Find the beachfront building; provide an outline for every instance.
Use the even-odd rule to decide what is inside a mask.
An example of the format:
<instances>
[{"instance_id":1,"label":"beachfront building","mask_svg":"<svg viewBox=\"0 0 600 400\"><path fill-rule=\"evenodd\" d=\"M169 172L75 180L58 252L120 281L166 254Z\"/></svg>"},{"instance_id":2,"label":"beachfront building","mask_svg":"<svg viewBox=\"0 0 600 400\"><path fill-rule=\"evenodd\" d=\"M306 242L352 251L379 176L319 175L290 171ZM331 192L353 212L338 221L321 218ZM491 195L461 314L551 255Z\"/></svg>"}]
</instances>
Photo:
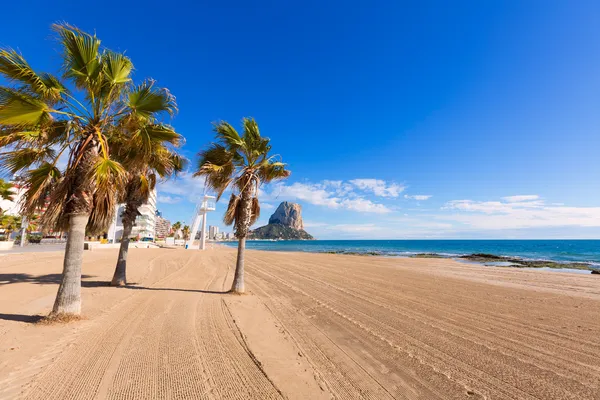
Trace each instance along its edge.
<instances>
[{"instance_id":1,"label":"beachfront building","mask_svg":"<svg viewBox=\"0 0 600 400\"><path fill-rule=\"evenodd\" d=\"M168 220L162 217L161 214L157 211L156 221L155 226L155 237L158 238L162 238L166 237L170 234L171 230L171 222Z\"/></svg>"},{"instance_id":2,"label":"beachfront building","mask_svg":"<svg viewBox=\"0 0 600 400\"><path fill-rule=\"evenodd\" d=\"M18 183L13 181L14 182L10 182L13 186L12 190L13 194L13 200L4 199L0 198L0 208L5 214L15 216L19 215L20 207L20 201L22 198L24 192L24 188L18 185Z\"/></svg>"},{"instance_id":3,"label":"beachfront building","mask_svg":"<svg viewBox=\"0 0 600 400\"><path fill-rule=\"evenodd\" d=\"M141 239L148 238L154 240L156 235L156 228L157 210L156 206L157 196L156 188L151 193L147 202L142 205L138 210L140 214L137 218L133 227L131 237ZM121 239L123 232L122 214L126 204L119 204L113 223L109 229L108 236L109 240L116 242Z\"/></svg>"},{"instance_id":4,"label":"beachfront building","mask_svg":"<svg viewBox=\"0 0 600 400\"><path fill-rule=\"evenodd\" d=\"M217 239L217 237L219 233L219 227L217 226L210 226L209 229L209 239L213 240Z\"/></svg>"}]
</instances>

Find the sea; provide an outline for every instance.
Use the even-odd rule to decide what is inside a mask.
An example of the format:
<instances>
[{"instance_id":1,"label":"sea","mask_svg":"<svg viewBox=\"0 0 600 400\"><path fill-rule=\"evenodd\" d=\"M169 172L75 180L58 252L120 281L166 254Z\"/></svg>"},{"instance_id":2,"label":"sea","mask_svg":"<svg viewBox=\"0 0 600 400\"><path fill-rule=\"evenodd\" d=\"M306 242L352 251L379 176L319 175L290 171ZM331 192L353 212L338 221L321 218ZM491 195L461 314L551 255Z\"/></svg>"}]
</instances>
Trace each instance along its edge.
<instances>
[{"instance_id":1,"label":"sea","mask_svg":"<svg viewBox=\"0 0 600 400\"><path fill-rule=\"evenodd\" d=\"M600 240L319 240L305 241L297 240L284 241L252 240L245 243L248 249L275 251L313 252L318 253L328 252L360 254L376 254L386 256L409 256L421 253L435 253L449 258L478 253L482 253L520 258L527 260L547 260L566 263L581 262L589 263L594 267L600 267ZM230 246L237 246L237 242L223 242Z\"/></svg>"}]
</instances>

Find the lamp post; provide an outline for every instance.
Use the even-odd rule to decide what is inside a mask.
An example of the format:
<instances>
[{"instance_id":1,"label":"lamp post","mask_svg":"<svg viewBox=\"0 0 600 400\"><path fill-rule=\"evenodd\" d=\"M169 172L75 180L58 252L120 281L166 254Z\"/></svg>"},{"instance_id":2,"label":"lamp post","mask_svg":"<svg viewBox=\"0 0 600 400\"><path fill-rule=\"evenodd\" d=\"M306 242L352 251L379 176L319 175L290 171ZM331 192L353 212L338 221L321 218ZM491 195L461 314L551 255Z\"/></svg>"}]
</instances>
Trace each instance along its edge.
<instances>
[{"instance_id":1,"label":"lamp post","mask_svg":"<svg viewBox=\"0 0 600 400\"><path fill-rule=\"evenodd\" d=\"M26 232L28 227L28 223L27 216L23 216L21 222L21 234L20 247L24 247L24 243L26 239Z\"/></svg>"}]
</instances>

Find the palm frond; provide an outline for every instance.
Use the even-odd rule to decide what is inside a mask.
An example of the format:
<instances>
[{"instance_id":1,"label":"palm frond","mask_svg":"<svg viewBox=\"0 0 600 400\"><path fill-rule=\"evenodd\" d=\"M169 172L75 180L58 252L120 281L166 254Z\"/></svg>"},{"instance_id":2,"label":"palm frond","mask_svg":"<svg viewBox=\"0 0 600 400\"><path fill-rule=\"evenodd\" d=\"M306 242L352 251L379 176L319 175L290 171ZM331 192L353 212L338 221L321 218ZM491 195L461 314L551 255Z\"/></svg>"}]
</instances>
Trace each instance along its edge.
<instances>
[{"instance_id":1,"label":"palm frond","mask_svg":"<svg viewBox=\"0 0 600 400\"><path fill-rule=\"evenodd\" d=\"M65 76L72 79L78 88L88 88L92 85L96 84L96 80L101 72L101 66L99 53L99 49L101 41L95 36L90 35L68 24L54 24L53 29L58 33L63 49L64 65L63 65Z\"/></svg>"},{"instance_id":2,"label":"palm frond","mask_svg":"<svg viewBox=\"0 0 600 400\"><path fill-rule=\"evenodd\" d=\"M96 184L97 190L104 191L117 191L126 181L126 171L121 164L116 161L106 158L100 157L91 171L90 171L93 176L93 179Z\"/></svg>"},{"instance_id":3,"label":"palm frond","mask_svg":"<svg viewBox=\"0 0 600 400\"><path fill-rule=\"evenodd\" d=\"M133 135L139 139L141 145L146 152L150 153L157 144L164 145L162 144L168 143L175 146L179 146L182 140L182 136L175 131L172 127L162 124L149 124L142 127Z\"/></svg>"},{"instance_id":4,"label":"palm frond","mask_svg":"<svg viewBox=\"0 0 600 400\"><path fill-rule=\"evenodd\" d=\"M216 133L217 139L221 140L223 144L231 150L244 146L244 142L240 136L234 128L228 123L224 121L214 124L214 130Z\"/></svg>"},{"instance_id":5,"label":"palm frond","mask_svg":"<svg viewBox=\"0 0 600 400\"><path fill-rule=\"evenodd\" d=\"M49 108L47 104L40 99L24 92L5 87L0 87L0 125L16 126L27 127L38 126L49 119Z\"/></svg>"},{"instance_id":6,"label":"palm frond","mask_svg":"<svg viewBox=\"0 0 600 400\"><path fill-rule=\"evenodd\" d=\"M240 201L240 197L232 193L229 201L228 206L223 218L223 222L228 226L232 225L235 221L237 214L238 206Z\"/></svg>"},{"instance_id":7,"label":"palm frond","mask_svg":"<svg viewBox=\"0 0 600 400\"><path fill-rule=\"evenodd\" d=\"M243 134L243 139L249 149L255 148L254 144L259 142L261 138L260 133L258 126L256 122L253 118L244 118L242 121L244 129Z\"/></svg>"},{"instance_id":8,"label":"palm frond","mask_svg":"<svg viewBox=\"0 0 600 400\"><path fill-rule=\"evenodd\" d=\"M95 183L96 190L94 192L92 208L87 228L91 234L100 233L107 229L115 213L117 193L125 188L127 173L121 164L113 160L100 157L91 171L92 176L90 177Z\"/></svg>"},{"instance_id":9,"label":"palm frond","mask_svg":"<svg viewBox=\"0 0 600 400\"><path fill-rule=\"evenodd\" d=\"M233 163L233 153L223 146L219 144L212 144L210 148L199 153L200 157L197 170L193 176L204 176L206 180L206 185L217 192L217 202L232 181L235 171L235 166Z\"/></svg>"},{"instance_id":10,"label":"palm frond","mask_svg":"<svg viewBox=\"0 0 600 400\"><path fill-rule=\"evenodd\" d=\"M176 153L172 152L170 152L169 156L171 163L173 167L173 172L176 173L180 172L184 170L188 164L188 160L182 156Z\"/></svg>"},{"instance_id":11,"label":"palm frond","mask_svg":"<svg viewBox=\"0 0 600 400\"><path fill-rule=\"evenodd\" d=\"M133 69L133 65L130 59L123 54L110 51L106 51L102 54L101 63L105 77L110 85L122 85L131 82L131 74Z\"/></svg>"},{"instance_id":12,"label":"palm frond","mask_svg":"<svg viewBox=\"0 0 600 400\"><path fill-rule=\"evenodd\" d=\"M288 178L291 174L290 170L285 170L286 164L279 162L270 162L266 159L259 167L257 172L258 176L263 183L268 183L276 180Z\"/></svg>"},{"instance_id":13,"label":"palm frond","mask_svg":"<svg viewBox=\"0 0 600 400\"><path fill-rule=\"evenodd\" d=\"M56 151L50 147L27 147L7 152L0 154L0 168L6 170L12 174L14 174L22 170L29 168L33 165L52 160L56 155Z\"/></svg>"},{"instance_id":14,"label":"palm frond","mask_svg":"<svg viewBox=\"0 0 600 400\"><path fill-rule=\"evenodd\" d=\"M21 205L21 213L24 215L31 215L37 212L41 209L45 207L49 195L60 181L62 177L60 170L50 163L42 163L39 167L30 170L25 173L22 178L26 189L23 195L23 199Z\"/></svg>"},{"instance_id":15,"label":"palm frond","mask_svg":"<svg viewBox=\"0 0 600 400\"><path fill-rule=\"evenodd\" d=\"M252 226L259 219L260 215L260 206L259 201L257 197L254 197L250 200L252 201L251 208L251 216L249 226Z\"/></svg>"},{"instance_id":16,"label":"palm frond","mask_svg":"<svg viewBox=\"0 0 600 400\"><path fill-rule=\"evenodd\" d=\"M129 94L127 100L127 107L131 110L133 115L144 118L148 118L161 113L167 113L172 116L177 112L177 106L175 98L166 88L154 88L155 81L147 80L133 89Z\"/></svg>"},{"instance_id":17,"label":"palm frond","mask_svg":"<svg viewBox=\"0 0 600 400\"><path fill-rule=\"evenodd\" d=\"M11 201L15 200L14 199L14 195L13 186L10 182L6 182L4 179L0 178L0 199L5 199Z\"/></svg>"},{"instance_id":18,"label":"palm frond","mask_svg":"<svg viewBox=\"0 0 600 400\"><path fill-rule=\"evenodd\" d=\"M59 100L61 93L67 90L58 79L49 74L38 74L31 68L22 55L12 49L0 49L0 73L8 80L12 82L17 82L27 87L31 92L41 96L45 99L52 100Z\"/></svg>"}]
</instances>

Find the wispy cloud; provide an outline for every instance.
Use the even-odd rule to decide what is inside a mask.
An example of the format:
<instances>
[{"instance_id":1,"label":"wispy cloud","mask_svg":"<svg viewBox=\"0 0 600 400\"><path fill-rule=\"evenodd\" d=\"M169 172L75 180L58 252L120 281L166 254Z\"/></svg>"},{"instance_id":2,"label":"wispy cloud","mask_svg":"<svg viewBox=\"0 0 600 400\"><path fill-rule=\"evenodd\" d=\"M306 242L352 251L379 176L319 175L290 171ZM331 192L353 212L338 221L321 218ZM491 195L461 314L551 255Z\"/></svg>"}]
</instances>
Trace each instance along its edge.
<instances>
[{"instance_id":1,"label":"wispy cloud","mask_svg":"<svg viewBox=\"0 0 600 400\"><path fill-rule=\"evenodd\" d=\"M157 186L157 191L160 195L162 194L173 195L186 198L189 202L196 203L204 194L205 191L204 178L195 178L191 172L183 172L173 179L165 181L159 182Z\"/></svg>"},{"instance_id":2,"label":"wispy cloud","mask_svg":"<svg viewBox=\"0 0 600 400\"><path fill-rule=\"evenodd\" d=\"M511 196L508 196L501 198L505 201L510 203L521 202L531 201L538 200L540 197L537 195L515 195Z\"/></svg>"},{"instance_id":3,"label":"wispy cloud","mask_svg":"<svg viewBox=\"0 0 600 400\"><path fill-rule=\"evenodd\" d=\"M572 207L547 204L537 196L530 195L526 196L510 196L502 198L503 201L488 201L456 200L446 203L443 209L457 212L447 215L438 216L435 218L456 222L472 229L484 230L517 229L553 227L600 227L600 207Z\"/></svg>"},{"instance_id":4,"label":"wispy cloud","mask_svg":"<svg viewBox=\"0 0 600 400\"><path fill-rule=\"evenodd\" d=\"M393 211L383 204L377 203L365 198L359 193L351 191L344 182L338 181L323 181L319 183L304 183L296 182L290 185L280 183L273 185L268 189L263 190L260 194L270 200L276 199L306 202L313 205L326 207L332 209L343 209L360 212L369 213L377 213L381 214Z\"/></svg>"},{"instance_id":5,"label":"wispy cloud","mask_svg":"<svg viewBox=\"0 0 600 400\"><path fill-rule=\"evenodd\" d=\"M405 190L404 186L391 182L391 183L378 179L354 179L349 181L353 185L362 190L371 192L380 197L397 197Z\"/></svg>"},{"instance_id":6,"label":"wispy cloud","mask_svg":"<svg viewBox=\"0 0 600 400\"><path fill-rule=\"evenodd\" d=\"M178 203L182 201L182 198L180 197L176 197L159 195L157 198L157 199L159 203L168 204L174 204Z\"/></svg>"},{"instance_id":7,"label":"wispy cloud","mask_svg":"<svg viewBox=\"0 0 600 400\"><path fill-rule=\"evenodd\" d=\"M409 199L420 201L425 201L431 198L433 196L431 195L404 195L404 198Z\"/></svg>"},{"instance_id":8,"label":"wispy cloud","mask_svg":"<svg viewBox=\"0 0 600 400\"><path fill-rule=\"evenodd\" d=\"M260 203L260 206L262 210L271 210L275 208L275 206L269 203Z\"/></svg>"}]
</instances>

